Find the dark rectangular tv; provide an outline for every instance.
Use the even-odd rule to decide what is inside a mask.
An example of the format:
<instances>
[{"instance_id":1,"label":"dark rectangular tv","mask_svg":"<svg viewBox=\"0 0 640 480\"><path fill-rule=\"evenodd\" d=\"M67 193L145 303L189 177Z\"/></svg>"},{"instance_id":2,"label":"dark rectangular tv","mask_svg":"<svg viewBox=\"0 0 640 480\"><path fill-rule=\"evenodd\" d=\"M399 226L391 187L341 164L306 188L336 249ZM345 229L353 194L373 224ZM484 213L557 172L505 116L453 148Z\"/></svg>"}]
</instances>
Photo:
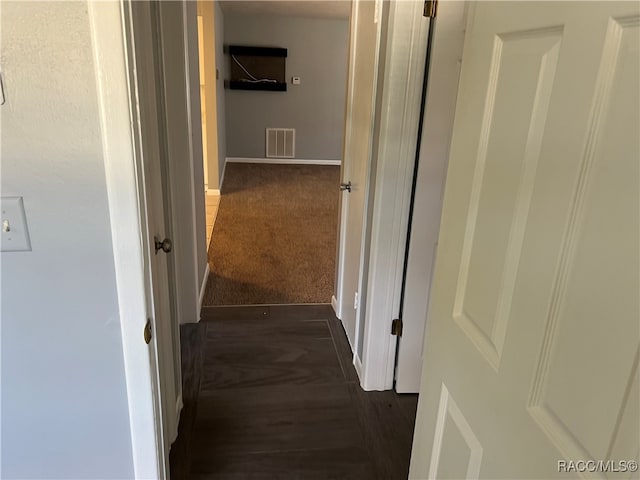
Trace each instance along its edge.
<instances>
[{"instance_id":1,"label":"dark rectangular tv","mask_svg":"<svg viewBox=\"0 0 640 480\"><path fill-rule=\"evenodd\" d=\"M244 46L230 45L228 49L230 65L229 89L275 91L287 91L286 70L286 62L287 48Z\"/></svg>"}]
</instances>

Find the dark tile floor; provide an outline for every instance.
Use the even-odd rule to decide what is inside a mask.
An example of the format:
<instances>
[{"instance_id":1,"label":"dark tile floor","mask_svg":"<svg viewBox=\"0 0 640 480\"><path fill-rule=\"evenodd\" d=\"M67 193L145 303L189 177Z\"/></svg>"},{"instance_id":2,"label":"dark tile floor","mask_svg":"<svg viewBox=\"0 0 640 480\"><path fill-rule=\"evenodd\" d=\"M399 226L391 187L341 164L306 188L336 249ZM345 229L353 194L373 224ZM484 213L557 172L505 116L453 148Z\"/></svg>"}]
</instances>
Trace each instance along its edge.
<instances>
[{"instance_id":1,"label":"dark tile floor","mask_svg":"<svg viewBox=\"0 0 640 480\"><path fill-rule=\"evenodd\" d=\"M351 351L341 325L328 305L305 306L204 307L200 324L183 325L181 329L184 409L181 416L178 438L171 449L171 480L254 479L407 479L417 399L417 395L399 395L392 392L364 392L360 387L351 360Z\"/></svg>"}]
</instances>

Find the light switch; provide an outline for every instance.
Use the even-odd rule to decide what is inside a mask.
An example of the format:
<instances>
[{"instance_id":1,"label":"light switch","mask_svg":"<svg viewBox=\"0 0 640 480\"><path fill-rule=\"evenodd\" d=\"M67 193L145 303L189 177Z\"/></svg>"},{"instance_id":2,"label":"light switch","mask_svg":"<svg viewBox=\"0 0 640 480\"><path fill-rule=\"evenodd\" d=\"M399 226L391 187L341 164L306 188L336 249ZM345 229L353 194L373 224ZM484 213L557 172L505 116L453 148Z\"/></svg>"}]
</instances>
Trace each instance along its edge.
<instances>
[{"instance_id":1,"label":"light switch","mask_svg":"<svg viewBox=\"0 0 640 480\"><path fill-rule=\"evenodd\" d=\"M0 197L1 219L2 228L0 232L1 237L0 247L0 251L30 251L31 247L26 218L23 201L22 197Z\"/></svg>"},{"instance_id":2,"label":"light switch","mask_svg":"<svg viewBox=\"0 0 640 480\"><path fill-rule=\"evenodd\" d=\"M295 85L300 85L301 83L301 78L299 76L296 76L292 77L292 84Z\"/></svg>"}]
</instances>

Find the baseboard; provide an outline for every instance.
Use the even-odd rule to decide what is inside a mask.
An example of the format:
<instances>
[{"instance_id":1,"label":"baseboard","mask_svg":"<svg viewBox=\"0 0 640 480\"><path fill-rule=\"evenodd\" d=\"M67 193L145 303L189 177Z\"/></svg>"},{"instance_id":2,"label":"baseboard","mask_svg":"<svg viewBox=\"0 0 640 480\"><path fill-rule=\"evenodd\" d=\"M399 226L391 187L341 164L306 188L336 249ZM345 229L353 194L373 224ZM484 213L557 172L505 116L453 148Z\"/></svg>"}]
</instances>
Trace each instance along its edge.
<instances>
[{"instance_id":1,"label":"baseboard","mask_svg":"<svg viewBox=\"0 0 640 480\"><path fill-rule=\"evenodd\" d=\"M362 384L362 362L356 352L353 359L353 364L359 379Z\"/></svg>"},{"instance_id":2,"label":"baseboard","mask_svg":"<svg viewBox=\"0 0 640 480\"><path fill-rule=\"evenodd\" d=\"M225 176L226 168L226 159L225 157L225 162L223 165L222 173L221 173L219 181L219 189L221 192L223 188L223 184Z\"/></svg>"},{"instance_id":3,"label":"baseboard","mask_svg":"<svg viewBox=\"0 0 640 480\"><path fill-rule=\"evenodd\" d=\"M207 263L200 290L199 298L198 311L198 317L197 321L199 322L201 317L201 311L207 284L209 273L210 275L210 268L208 262Z\"/></svg>"},{"instance_id":4,"label":"baseboard","mask_svg":"<svg viewBox=\"0 0 640 480\"><path fill-rule=\"evenodd\" d=\"M182 394L180 394L177 399L176 404L176 427L175 436L172 435L173 439L172 437L170 441L172 444L177 438L178 430L177 426L179 425L182 411L184 406Z\"/></svg>"},{"instance_id":5,"label":"baseboard","mask_svg":"<svg viewBox=\"0 0 640 480\"><path fill-rule=\"evenodd\" d=\"M335 296L336 295L332 295L331 301L331 305L333 309L336 316L336 318L341 319L341 312L339 312L339 307L338 302Z\"/></svg>"},{"instance_id":6,"label":"baseboard","mask_svg":"<svg viewBox=\"0 0 640 480\"><path fill-rule=\"evenodd\" d=\"M177 425L179 422L182 410L184 406L182 394L180 394L177 399L176 404L176 411Z\"/></svg>"},{"instance_id":7,"label":"baseboard","mask_svg":"<svg viewBox=\"0 0 640 480\"><path fill-rule=\"evenodd\" d=\"M226 160L225 167L227 162L234 163L250 163L273 164L309 165L341 165L341 160L308 159L275 158L260 158L238 157L227 157Z\"/></svg>"},{"instance_id":8,"label":"baseboard","mask_svg":"<svg viewBox=\"0 0 640 480\"><path fill-rule=\"evenodd\" d=\"M327 303L266 303L264 304L243 304L221 305L212 305L202 306L203 309L231 309L236 308L259 307L269 307L302 306L331 306Z\"/></svg>"},{"instance_id":9,"label":"baseboard","mask_svg":"<svg viewBox=\"0 0 640 480\"><path fill-rule=\"evenodd\" d=\"M207 195L216 196L220 196L220 189L207 189L206 192Z\"/></svg>"}]
</instances>

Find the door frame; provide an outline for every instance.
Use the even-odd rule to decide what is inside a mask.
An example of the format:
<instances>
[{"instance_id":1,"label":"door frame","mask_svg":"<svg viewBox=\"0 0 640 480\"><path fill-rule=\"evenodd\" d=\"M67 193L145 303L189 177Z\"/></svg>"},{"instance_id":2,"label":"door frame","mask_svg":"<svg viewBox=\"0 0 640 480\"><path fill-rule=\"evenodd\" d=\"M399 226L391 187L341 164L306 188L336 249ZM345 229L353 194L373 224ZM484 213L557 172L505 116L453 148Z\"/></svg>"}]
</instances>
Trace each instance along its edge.
<instances>
[{"instance_id":1,"label":"door frame","mask_svg":"<svg viewBox=\"0 0 640 480\"><path fill-rule=\"evenodd\" d=\"M423 15L423 3L419 1L393 1L388 4L387 19L382 18L385 12L382 5L378 6L378 23L387 21L386 36L379 31L376 92L371 101L375 104L374 119L371 126L373 143L367 180L358 290L360 297L356 317L356 336L353 348L353 362L364 390L388 390L393 388L396 340L391 334L391 323L399 311L413 172L417 141L429 22ZM341 305L342 301L346 210L344 201L341 206L340 228L337 257L336 294L331 300L338 319L342 317ZM349 108L352 98L347 98L345 141L350 137ZM362 344L362 359L357 353ZM351 15L351 33L355 29ZM364 321L364 335L359 336ZM352 37L350 49L354 48Z\"/></svg>"},{"instance_id":2,"label":"door frame","mask_svg":"<svg viewBox=\"0 0 640 480\"><path fill-rule=\"evenodd\" d=\"M337 234L335 292L331 299L331 304L337 318L341 320L346 331L343 305L354 303L355 330L353 338L347 338L353 354L353 364L360 377L362 366L357 352L361 343L359 325L364 303L362 300L364 292L363 288L367 253L366 232L368 216L367 212L370 206L371 170L371 153L373 149L375 132L376 102L381 60L380 56L385 19L383 1L375 0L374 21L376 25L375 48L373 67L374 76L370 101L372 106L370 118L370 131L367 139L369 154L365 168L365 179L363 187L364 199L362 217L362 233L358 239L360 247L357 259L347 258L348 230L350 195L339 195L339 225ZM363 21L360 17L360 5L368 0L352 0L349 22L349 46L348 65L343 148L343 159L341 163L340 175L341 181L352 180L352 171L353 167L348 153L353 135L353 111L356 104L354 83L356 83L356 57L362 52L358 52L358 24ZM344 298L348 291L345 287L345 275L346 265L358 261L358 278L355 292L359 299Z\"/></svg>"},{"instance_id":3,"label":"door frame","mask_svg":"<svg viewBox=\"0 0 640 480\"><path fill-rule=\"evenodd\" d=\"M192 92L192 79L190 68L193 40L189 35L189 13L187 9L194 6L184 1L181 6L181 30L184 77L180 81L184 82L185 100L185 117L184 122L172 113L165 115L165 128L162 134L165 141L168 174L167 185L169 191L170 211L166 213L170 220L170 234L175 246L170 259L172 267L172 287L175 292L175 313L178 325L200 321L200 294L204 282L199 276L199 244L203 247L206 239L197 234L197 205L205 205L205 195L202 187L204 180L203 173L195 164L201 163L202 137L198 112L196 116L191 107L192 99L200 106L199 89ZM166 34L164 21L174 19L163 10L163 1L158 4L159 40L158 52L161 62L158 86L163 97L161 102L163 111L167 110L173 94L167 86L170 81L167 76L175 72L163 49ZM181 155L172 151L173 144L178 144L178 151L188 150L187 158L176 161ZM194 115L198 118L198 122L194 122ZM206 264L206 257L202 259Z\"/></svg>"},{"instance_id":4,"label":"door frame","mask_svg":"<svg viewBox=\"0 0 640 480\"><path fill-rule=\"evenodd\" d=\"M142 335L148 318L153 318L154 294L150 257L154 242L147 233L147 206L151 201L146 192L140 135L141 123L135 64L136 46L134 41L132 20L135 14L131 1L121 0L116 2L89 2L88 10L98 92L98 107L100 119L113 246L120 321L122 336L134 473L135 478L153 478L164 479L168 477L169 454L163 436L163 409L160 390L158 349L154 340L147 346ZM181 406L179 401L175 411L164 412L169 415L175 414L177 424Z\"/></svg>"},{"instance_id":5,"label":"door frame","mask_svg":"<svg viewBox=\"0 0 640 480\"><path fill-rule=\"evenodd\" d=\"M98 100L112 236L117 287L131 433L134 474L136 478L165 478L160 426L157 414L159 403L159 388L156 372L157 366L141 336L147 320L150 289L149 269L145 251L151 244L142 226L146 219L144 194L139 187L142 183L142 171L134 139L133 99L129 90L129 65L123 61L127 56L125 25L126 4L118 2L88 2L88 8L98 89Z\"/></svg>"},{"instance_id":6,"label":"door frame","mask_svg":"<svg viewBox=\"0 0 640 480\"><path fill-rule=\"evenodd\" d=\"M375 181L371 185L372 191L366 214L371 217L366 229L370 255L362 262L367 276L363 279L365 307L356 321L364 323L363 358L354 360L361 363L360 382L364 390L388 390L393 388L396 346L396 337L391 334L391 322L398 316L404 269L404 261L415 158L429 26L429 19L423 16L423 3L418 1L390 3L382 88L380 89L379 124L380 132L375 142L372 166Z\"/></svg>"},{"instance_id":7,"label":"door frame","mask_svg":"<svg viewBox=\"0 0 640 480\"><path fill-rule=\"evenodd\" d=\"M331 299L331 305L338 319L342 319L342 298L344 294L343 289L346 238L348 202L348 196L339 195L339 208L340 216L338 224L336 251L336 272L335 279L334 294ZM356 41L354 33L356 31L357 9L357 0L352 0L349 22L349 48L347 82L347 89L345 101L344 128L343 146L342 151L344 152L346 147L349 143L351 136L351 113L353 102L353 90L348 87L354 82L353 56L356 46ZM344 178L345 173L347 170L347 159L344 154L340 167L340 178Z\"/></svg>"},{"instance_id":8,"label":"door frame","mask_svg":"<svg viewBox=\"0 0 640 480\"><path fill-rule=\"evenodd\" d=\"M205 170L204 183L207 194L219 194L221 186L219 175L219 165L217 113L218 109L216 67L215 14L215 2L196 0L197 17L202 19L202 45L198 42L198 63L202 70L198 79L199 89L204 95L200 94L200 105L204 107L204 121L200 124L207 127L202 129L202 136L206 141L206 159L203 163ZM200 53L202 53L202 62L200 62ZM195 28L200 29L197 23ZM204 79L204 84L199 83Z\"/></svg>"},{"instance_id":9,"label":"door frame","mask_svg":"<svg viewBox=\"0 0 640 480\"><path fill-rule=\"evenodd\" d=\"M403 336L397 338L394 389L400 393L418 393L422 363L421 355L425 341L426 319L431 291L433 268L435 261L443 202L443 196L457 95L466 21L471 5L466 2L445 1L438 9L438 16L430 23L434 26L431 35L429 61L435 68L428 71L425 87L425 109L421 122L429 128L423 128L417 149L418 157L415 174L415 188L412 193L412 203L420 205L419 216L410 219L409 237L407 243L406 261L399 317L403 320Z\"/></svg>"},{"instance_id":10,"label":"door frame","mask_svg":"<svg viewBox=\"0 0 640 480\"><path fill-rule=\"evenodd\" d=\"M427 39L429 35L429 19L423 16L423 3L419 1L404 2L396 1L390 5L388 30L379 111L379 131L372 161L374 183L367 213L370 217L366 240L369 253L363 266L366 276L363 287L365 307L357 322L364 322L363 359L354 358L354 364L362 363L359 372L361 386L365 391L394 389L397 345L397 337L391 333L392 322L400 315L410 210L416 151L418 147L421 103L427 53Z\"/></svg>"}]
</instances>

